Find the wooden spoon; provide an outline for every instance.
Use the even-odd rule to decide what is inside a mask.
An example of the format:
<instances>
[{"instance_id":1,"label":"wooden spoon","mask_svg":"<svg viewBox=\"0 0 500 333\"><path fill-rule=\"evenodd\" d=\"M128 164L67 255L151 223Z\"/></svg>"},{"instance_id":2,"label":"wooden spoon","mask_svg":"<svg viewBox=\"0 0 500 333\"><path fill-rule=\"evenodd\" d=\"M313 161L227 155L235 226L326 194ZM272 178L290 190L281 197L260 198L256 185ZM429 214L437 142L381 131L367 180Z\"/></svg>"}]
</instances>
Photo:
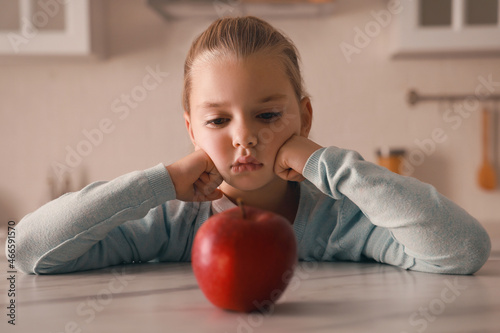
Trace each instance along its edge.
<instances>
[{"instance_id":1,"label":"wooden spoon","mask_svg":"<svg viewBox=\"0 0 500 333\"><path fill-rule=\"evenodd\" d=\"M489 133L490 125L490 115L487 109L483 107L482 114L482 155L483 159L482 164L479 170L478 176L478 180L480 187L486 190L491 190L495 189L496 185L496 176L494 168L489 158L490 146L489 147L490 139Z\"/></svg>"}]
</instances>

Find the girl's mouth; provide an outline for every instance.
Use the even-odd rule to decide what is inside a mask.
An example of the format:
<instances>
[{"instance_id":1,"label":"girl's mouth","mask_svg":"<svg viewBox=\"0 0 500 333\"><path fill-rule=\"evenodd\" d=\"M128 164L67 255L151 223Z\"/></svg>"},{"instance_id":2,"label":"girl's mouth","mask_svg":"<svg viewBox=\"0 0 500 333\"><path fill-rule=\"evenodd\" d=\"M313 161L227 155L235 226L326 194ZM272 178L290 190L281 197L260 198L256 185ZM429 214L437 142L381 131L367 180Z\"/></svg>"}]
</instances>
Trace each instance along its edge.
<instances>
[{"instance_id":1,"label":"girl's mouth","mask_svg":"<svg viewBox=\"0 0 500 333\"><path fill-rule=\"evenodd\" d=\"M258 160L251 156L242 156L237 159L231 166L231 170L236 173L238 173L248 171L255 171L261 169L264 165L258 161Z\"/></svg>"},{"instance_id":2,"label":"girl's mouth","mask_svg":"<svg viewBox=\"0 0 500 333\"><path fill-rule=\"evenodd\" d=\"M255 171L260 169L264 166L262 164L258 164L248 163L246 164L237 164L233 165L231 169L232 169L233 172L238 173L248 171Z\"/></svg>"}]
</instances>

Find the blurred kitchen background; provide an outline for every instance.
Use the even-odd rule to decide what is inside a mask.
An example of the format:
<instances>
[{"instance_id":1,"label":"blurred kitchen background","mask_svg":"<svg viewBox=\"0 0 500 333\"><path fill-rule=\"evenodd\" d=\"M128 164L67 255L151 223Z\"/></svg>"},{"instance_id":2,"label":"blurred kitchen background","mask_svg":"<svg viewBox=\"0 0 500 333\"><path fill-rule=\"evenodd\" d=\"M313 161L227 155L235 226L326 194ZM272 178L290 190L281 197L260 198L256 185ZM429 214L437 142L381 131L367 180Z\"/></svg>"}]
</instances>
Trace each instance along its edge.
<instances>
[{"instance_id":1,"label":"blurred kitchen background","mask_svg":"<svg viewBox=\"0 0 500 333\"><path fill-rule=\"evenodd\" d=\"M186 6L178 1L110 0L99 1L19 0L0 0L0 221L3 226L9 220L19 221L23 216L59 194L79 189L90 182L110 179L131 171L174 162L192 151L182 116L181 97L184 59L193 39L218 16L248 13L258 15L283 31L293 40L300 51L307 90L312 97L314 112L312 139L323 145L334 145L359 151L366 160L377 162L377 150L405 149L401 172L434 185L439 191L460 205L491 230L500 228L500 186L487 190L478 185L478 171L483 162L482 109L489 110L489 158L498 179L500 175L499 119L500 101L493 98L500 93L500 32L498 0L437 0L425 1L347 0L302 2L277 6L264 1L256 3L240 0L186 0ZM410 105L407 95L412 88L424 96L470 96L466 99L425 101Z\"/></svg>"}]
</instances>

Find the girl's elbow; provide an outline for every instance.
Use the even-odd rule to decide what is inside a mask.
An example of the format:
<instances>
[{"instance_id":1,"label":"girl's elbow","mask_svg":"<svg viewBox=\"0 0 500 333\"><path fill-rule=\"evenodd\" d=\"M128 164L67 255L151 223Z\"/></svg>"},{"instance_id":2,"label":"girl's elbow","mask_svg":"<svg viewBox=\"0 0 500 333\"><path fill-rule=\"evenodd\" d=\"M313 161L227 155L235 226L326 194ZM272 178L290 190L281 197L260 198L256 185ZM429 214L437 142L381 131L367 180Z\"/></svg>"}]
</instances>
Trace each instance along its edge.
<instances>
[{"instance_id":1,"label":"girl's elbow","mask_svg":"<svg viewBox=\"0 0 500 333\"><path fill-rule=\"evenodd\" d=\"M34 265L34 261L30 257L29 252L30 254L30 249L22 242L16 242L15 252L15 256L9 256L10 252L9 251L8 244L6 244L6 248L5 250L7 258L13 265L17 270L23 273L28 274L35 274L33 269Z\"/></svg>"},{"instance_id":2,"label":"girl's elbow","mask_svg":"<svg viewBox=\"0 0 500 333\"><path fill-rule=\"evenodd\" d=\"M470 275L475 273L481 269L489 257L491 248L491 244L490 239L486 232L485 232L473 238L464 239L461 243L460 247L453 246L453 248L450 248L448 254L443 254L432 259L418 260L415 264L415 266L409 269L425 272L443 274L466 275Z\"/></svg>"},{"instance_id":3,"label":"girl's elbow","mask_svg":"<svg viewBox=\"0 0 500 333\"><path fill-rule=\"evenodd\" d=\"M475 273L485 264L488 259L490 255L491 247L491 242L488 234L484 231L484 235L471 244L468 249L467 263L465 273L463 274L471 274Z\"/></svg>"},{"instance_id":4,"label":"girl's elbow","mask_svg":"<svg viewBox=\"0 0 500 333\"><path fill-rule=\"evenodd\" d=\"M449 266L449 272L445 272L443 273L470 275L475 273L481 269L489 258L491 247L491 241L485 230L481 235L466 243L462 253L454 258L454 263Z\"/></svg>"},{"instance_id":5,"label":"girl's elbow","mask_svg":"<svg viewBox=\"0 0 500 333\"><path fill-rule=\"evenodd\" d=\"M28 274L39 274L36 269L38 261L40 260L41 254L42 252L39 247L39 243L30 230L24 227L24 225L19 224L16 235L15 252L14 265L17 270L23 273ZM6 253L8 258L7 246L6 244Z\"/></svg>"}]
</instances>

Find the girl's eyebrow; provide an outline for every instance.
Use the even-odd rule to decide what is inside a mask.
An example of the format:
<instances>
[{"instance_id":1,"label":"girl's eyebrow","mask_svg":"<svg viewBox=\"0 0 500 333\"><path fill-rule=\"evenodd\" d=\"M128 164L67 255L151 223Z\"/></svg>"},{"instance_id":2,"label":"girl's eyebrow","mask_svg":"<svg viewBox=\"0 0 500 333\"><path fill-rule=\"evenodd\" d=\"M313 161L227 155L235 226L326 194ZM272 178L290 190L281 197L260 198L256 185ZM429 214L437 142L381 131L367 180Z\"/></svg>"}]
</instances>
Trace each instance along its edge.
<instances>
[{"instance_id":1,"label":"girl's eyebrow","mask_svg":"<svg viewBox=\"0 0 500 333\"><path fill-rule=\"evenodd\" d=\"M224 103L211 102L207 101L208 102L203 102L200 106L201 108L206 109L215 108L219 108L224 107L229 105L230 104L226 102Z\"/></svg>"},{"instance_id":2,"label":"girl's eyebrow","mask_svg":"<svg viewBox=\"0 0 500 333\"><path fill-rule=\"evenodd\" d=\"M287 95L278 93L259 99L257 102L259 104L263 104L269 102L282 100L287 99ZM215 102L207 101L202 103L201 103L200 107L204 109L219 108L227 107L231 104L227 102Z\"/></svg>"},{"instance_id":3,"label":"girl's eyebrow","mask_svg":"<svg viewBox=\"0 0 500 333\"><path fill-rule=\"evenodd\" d=\"M266 103L272 101L280 100L285 99L287 99L287 95L278 93L263 98L258 101L258 103Z\"/></svg>"}]
</instances>

